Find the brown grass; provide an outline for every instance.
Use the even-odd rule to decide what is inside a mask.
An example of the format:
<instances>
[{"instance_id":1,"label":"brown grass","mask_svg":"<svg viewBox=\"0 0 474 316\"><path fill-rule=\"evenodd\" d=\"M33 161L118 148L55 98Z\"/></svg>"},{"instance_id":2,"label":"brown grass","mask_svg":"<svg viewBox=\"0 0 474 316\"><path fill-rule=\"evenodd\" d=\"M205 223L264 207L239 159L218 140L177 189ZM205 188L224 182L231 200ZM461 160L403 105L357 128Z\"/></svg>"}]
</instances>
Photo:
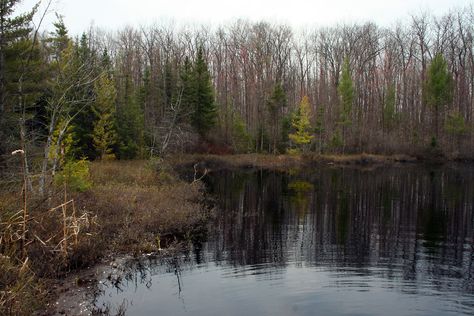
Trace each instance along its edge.
<instances>
[{"instance_id":1,"label":"brown grass","mask_svg":"<svg viewBox=\"0 0 474 316\"><path fill-rule=\"evenodd\" d=\"M355 166L362 165L374 165L387 164L401 162L413 162L417 159L404 155L396 155L388 156L368 154L334 155L281 155L259 154L242 154L238 155L187 155L177 156L170 160L177 166L184 166L188 168L192 165L198 164L201 168L207 168L211 170L235 168L253 168L277 170L281 170L296 169L319 164L340 165L351 165Z\"/></svg>"},{"instance_id":2,"label":"brown grass","mask_svg":"<svg viewBox=\"0 0 474 316\"><path fill-rule=\"evenodd\" d=\"M0 221L2 225L0 233L0 314L29 315L43 305L46 295L54 297L54 293L45 293L42 284L51 284L64 277L68 272L94 265L102 258L119 252L136 254L155 251L176 241L193 236L206 221L209 215L208 209L203 206L203 195L201 183L187 183L178 179L170 168L162 161L105 161L92 164L90 170L93 187L85 192L70 193L65 197L62 188L53 189L47 199L32 196L29 202L31 215L28 225L28 242L25 255L23 251L24 247L20 242L7 242L3 237L12 239L19 227L10 218L21 210L21 184L17 191L0 192ZM56 207L65 202L69 202L63 207Z\"/></svg>"},{"instance_id":3,"label":"brown grass","mask_svg":"<svg viewBox=\"0 0 474 316\"><path fill-rule=\"evenodd\" d=\"M153 164L142 162L107 162L94 164L91 170L92 178L94 182L94 189L81 196L79 204L98 216L99 223L108 223L100 226L99 234L106 243L111 245L113 251L127 251L140 252L157 250L159 239L163 247L163 239L173 239L191 235L193 230L205 221L208 214L203 208L202 201L202 188L200 183L190 184L179 180L174 176L172 171L166 168L159 168L155 172L151 172L150 168L156 169Z\"/></svg>"}]
</instances>

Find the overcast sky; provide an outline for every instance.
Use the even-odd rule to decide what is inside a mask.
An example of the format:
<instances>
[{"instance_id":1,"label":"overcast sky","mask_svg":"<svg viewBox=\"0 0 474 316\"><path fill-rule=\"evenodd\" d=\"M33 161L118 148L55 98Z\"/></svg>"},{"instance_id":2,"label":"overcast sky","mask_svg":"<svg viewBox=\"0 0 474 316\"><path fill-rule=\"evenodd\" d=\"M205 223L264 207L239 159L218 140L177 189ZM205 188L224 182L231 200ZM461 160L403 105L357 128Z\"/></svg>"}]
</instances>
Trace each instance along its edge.
<instances>
[{"instance_id":1,"label":"overcast sky","mask_svg":"<svg viewBox=\"0 0 474 316\"><path fill-rule=\"evenodd\" d=\"M472 4L474 0L393 0L389 1L381 0L235 0L231 1L223 0L53 0L52 11L62 14L69 29L72 34L78 34L86 30L92 23L96 26L108 29L116 29L128 25L138 25L173 21L179 23L202 23L218 25L240 18L251 20L263 20L273 22L285 23L296 27L317 25L322 26L328 26L344 22L360 22L373 21L380 25L390 25L398 21L403 21L411 14L416 14L422 12L431 12L437 15L445 13L454 8L465 7ZM29 8L38 0L23 0L22 8ZM55 14L51 13L45 25L50 26Z\"/></svg>"}]
</instances>

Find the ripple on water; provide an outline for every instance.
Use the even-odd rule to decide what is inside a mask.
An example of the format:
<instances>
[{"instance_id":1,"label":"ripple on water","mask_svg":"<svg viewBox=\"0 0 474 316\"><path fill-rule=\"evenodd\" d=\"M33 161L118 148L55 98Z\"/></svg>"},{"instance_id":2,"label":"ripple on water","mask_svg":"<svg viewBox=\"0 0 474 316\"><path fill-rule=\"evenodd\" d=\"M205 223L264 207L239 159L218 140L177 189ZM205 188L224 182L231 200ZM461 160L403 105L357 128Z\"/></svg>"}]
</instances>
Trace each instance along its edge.
<instances>
[{"instance_id":1,"label":"ripple on water","mask_svg":"<svg viewBox=\"0 0 474 316\"><path fill-rule=\"evenodd\" d=\"M222 202L215 221L210 226L207 240L196 242L189 252L177 257L159 261L148 259L130 264L126 278L116 287L103 285L104 294L98 298L98 304L120 305L125 300L130 315L388 315L420 315L425 316L458 315L474 315L474 169L447 169L441 172L420 168L394 167L369 172L357 170L322 169L302 174L275 173L263 171L241 174L224 173L208 180L209 191L221 194L215 197ZM291 181L308 182L310 190L298 193L296 185L288 188ZM446 188L459 190L459 195L446 194Z\"/></svg>"}]
</instances>

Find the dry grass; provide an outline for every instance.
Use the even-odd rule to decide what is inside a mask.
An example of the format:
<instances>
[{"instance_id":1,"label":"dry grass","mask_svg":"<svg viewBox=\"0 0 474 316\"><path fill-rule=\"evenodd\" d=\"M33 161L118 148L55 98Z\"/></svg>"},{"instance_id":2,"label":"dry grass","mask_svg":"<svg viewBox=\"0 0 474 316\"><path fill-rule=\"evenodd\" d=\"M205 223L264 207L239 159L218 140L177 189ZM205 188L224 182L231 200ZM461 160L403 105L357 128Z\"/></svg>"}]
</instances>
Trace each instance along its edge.
<instances>
[{"instance_id":1,"label":"dry grass","mask_svg":"<svg viewBox=\"0 0 474 316\"><path fill-rule=\"evenodd\" d=\"M85 262L91 262L107 253L123 252L132 253L138 253L155 251L164 246L171 240L179 240L184 236L189 236L205 222L209 214L203 205L203 189L200 183L189 184L178 179L171 168L162 161L106 161L93 163L90 170L93 183L93 188L87 192L76 194L74 198L79 209L86 210L97 217L98 226L90 233L95 236L90 249L85 244L85 249L75 252L76 266L80 267Z\"/></svg>"},{"instance_id":2,"label":"dry grass","mask_svg":"<svg viewBox=\"0 0 474 316\"><path fill-rule=\"evenodd\" d=\"M157 176L160 162L155 163L148 161L104 161L102 162L96 162L92 163L90 168L91 178L95 187L98 187L102 185L113 184L139 185L140 186L154 186L158 184L157 182L158 178Z\"/></svg>"},{"instance_id":3,"label":"dry grass","mask_svg":"<svg viewBox=\"0 0 474 316\"><path fill-rule=\"evenodd\" d=\"M393 163L402 162L413 162L417 159L404 155L396 155L388 156L368 154L334 155L280 155L258 154L243 154L241 155L225 155L221 156L215 155L186 155L174 157L171 159L176 166L187 166L198 164L202 167L208 168L212 170L220 169L239 168L253 168L277 170L281 170L296 169L317 164L344 165L372 165Z\"/></svg>"},{"instance_id":4,"label":"dry grass","mask_svg":"<svg viewBox=\"0 0 474 316\"><path fill-rule=\"evenodd\" d=\"M30 262L26 260L19 264L16 260L6 256L0 256L0 266L2 269L0 272L0 315L30 315L42 305L46 298L46 291L44 291L43 286L35 276L30 267Z\"/></svg>"},{"instance_id":5,"label":"dry grass","mask_svg":"<svg viewBox=\"0 0 474 316\"><path fill-rule=\"evenodd\" d=\"M164 239L173 239L192 234L193 230L205 221L208 214L203 208L202 201L202 188L200 183L191 184L178 180L169 168L155 168L153 163L136 162L109 162L93 164L91 172L94 183L94 189L81 196L78 203L98 216L99 223L108 223L100 226L99 235L111 246L114 251L130 251L137 252L157 250Z\"/></svg>"},{"instance_id":6,"label":"dry grass","mask_svg":"<svg viewBox=\"0 0 474 316\"><path fill-rule=\"evenodd\" d=\"M16 314L21 315L29 315L44 303L45 296L55 295L42 290L41 284L55 282L71 271L93 265L105 256L119 252L138 253L155 251L175 241L192 236L207 219L209 212L203 205L203 189L199 182L191 184L179 180L171 169L162 161L131 161L127 162L105 161L92 163L90 171L93 184L92 188L85 192L69 193L66 197L62 188L53 189L47 199L31 196L29 202L30 217L28 222L27 245L23 244L21 238L21 222L15 214L21 213L21 183L16 190L0 191L0 297L0 315Z\"/></svg>"}]
</instances>

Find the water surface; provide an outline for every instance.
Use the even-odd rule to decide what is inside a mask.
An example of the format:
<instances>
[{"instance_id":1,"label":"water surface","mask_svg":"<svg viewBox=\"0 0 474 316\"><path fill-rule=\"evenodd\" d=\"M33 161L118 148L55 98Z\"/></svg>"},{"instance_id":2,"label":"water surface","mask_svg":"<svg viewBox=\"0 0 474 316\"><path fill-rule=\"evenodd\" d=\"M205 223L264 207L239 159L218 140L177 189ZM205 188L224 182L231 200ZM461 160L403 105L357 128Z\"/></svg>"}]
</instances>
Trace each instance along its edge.
<instances>
[{"instance_id":1,"label":"water surface","mask_svg":"<svg viewBox=\"0 0 474 316\"><path fill-rule=\"evenodd\" d=\"M128 273L117 286L105 282L103 295L98 298L98 305L123 306L129 315L452 315L474 315L474 209L474 169L467 167L426 167L417 165L369 170L329 168L282 173L265 171L230 171L211 174L206 180L208 188L215 198L217 207L216 219L210 223L207 236L193 243L190 251L177 257L160 260L151 259L129 262Z\"/></svg>"}]
</instances>

